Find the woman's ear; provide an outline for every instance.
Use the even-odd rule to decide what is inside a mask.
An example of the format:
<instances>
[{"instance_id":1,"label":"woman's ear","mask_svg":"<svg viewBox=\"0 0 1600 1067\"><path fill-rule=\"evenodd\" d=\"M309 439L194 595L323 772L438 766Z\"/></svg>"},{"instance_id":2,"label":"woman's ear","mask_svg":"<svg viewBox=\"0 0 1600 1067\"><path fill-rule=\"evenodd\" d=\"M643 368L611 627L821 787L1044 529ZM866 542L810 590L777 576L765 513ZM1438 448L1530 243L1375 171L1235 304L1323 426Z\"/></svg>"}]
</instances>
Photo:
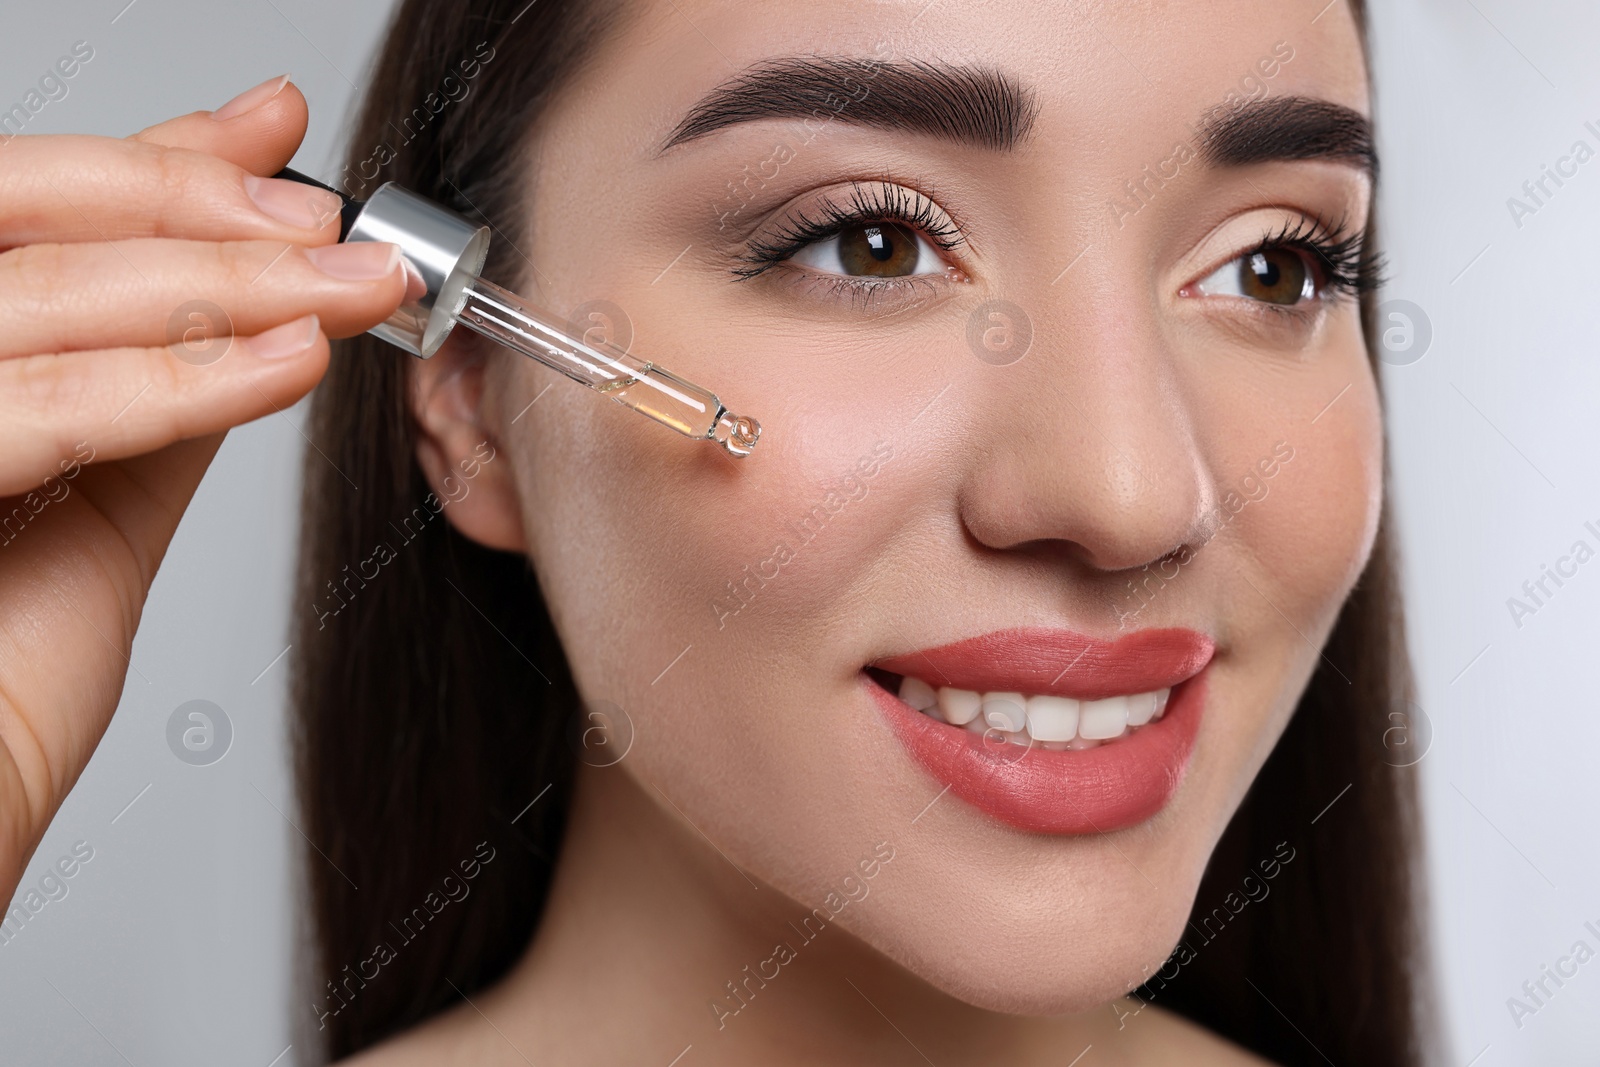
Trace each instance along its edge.
<instances>
[{"instance_id":1,"label":"woman's ear","mask_svg":"<svg viewBox=\"0 0 1600 1067\"><path fill-rule=\"evenodd\" d=\"M487 425L483 403L487 359L481 343L457 330L433 357L413 363L409 400L419 428L416 457L450 524L465 536L490 548L521 552L527 550L511 460Z\"/></svg>"}]
</instances>

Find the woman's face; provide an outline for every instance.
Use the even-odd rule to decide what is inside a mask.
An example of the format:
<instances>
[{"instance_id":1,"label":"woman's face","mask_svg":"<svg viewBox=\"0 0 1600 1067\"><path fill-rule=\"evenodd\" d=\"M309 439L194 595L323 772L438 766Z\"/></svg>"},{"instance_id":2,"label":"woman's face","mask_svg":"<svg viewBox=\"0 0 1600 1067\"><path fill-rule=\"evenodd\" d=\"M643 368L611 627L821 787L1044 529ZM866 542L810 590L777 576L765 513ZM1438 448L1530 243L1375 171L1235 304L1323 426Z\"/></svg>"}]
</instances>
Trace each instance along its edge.
<instances>
[{"instance_id":1,"label":"woman's face","mask_svg":"<svg viewBox=\"0 0 1600 1067\"><path fill-rule=\"evenodd\" d=\"M1380 410L1350 287L1370 193L1360 118L1369 110L1359 40L1347 8L1219 2L1063 8L1047 4L674 1L638 4L543 118L527 162L526 293L557 312L608 300L631 322L633 351L707 387L764 426L758 448L742 461L678 436L510 354L491 360L480 418L515 489L456 515L464 530L531 556L583 698L623 708L636 738L606 787L637 789L666 820L688 819L730 861L807 909L858 883L860 860L889 846L868 898L843 910L837 922L943 991L997 1010L1052 1014L1106 1001L1157 969L1181 933L1209 854L1285 724L1372 544L1382 492ZM1118 716L1147 716L1170 689L1162 717L1132 730ZM741 97L715 95L745 77Z\"/></svg>"}]
</instances>

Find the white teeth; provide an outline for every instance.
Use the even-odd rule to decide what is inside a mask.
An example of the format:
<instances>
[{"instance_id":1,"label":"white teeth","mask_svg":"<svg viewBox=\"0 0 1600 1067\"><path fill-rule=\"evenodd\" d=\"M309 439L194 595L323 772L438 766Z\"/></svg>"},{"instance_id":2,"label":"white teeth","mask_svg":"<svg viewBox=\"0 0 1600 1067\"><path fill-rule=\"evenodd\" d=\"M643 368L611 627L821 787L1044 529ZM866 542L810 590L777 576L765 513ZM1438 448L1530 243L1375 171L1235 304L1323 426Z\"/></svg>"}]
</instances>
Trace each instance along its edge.
<instances>
[{"instance_id":1,"label":"white teeth","mask_svg":"<svg viewBox=\"0 0 1600 1067\"><path fill-rule=\"evenodd\" d=\"M1083 701L1051 695L1030 695L1009 691L981 692L946 686L938 688L921 679L904 675L899 686L899 698L915 710L982 735L996 730L1007 742L1024 745L1035 743L1048 750L1088 750L1161 720L1171 695L1169 689Z\"/></svg>"},{"instance_id":2,"label":"white teeth","mask_svg":"<svg viewBox=\"0 0 1600 1067\"><path fill-rule=\"evenodd\" d=\"M1027 698L1027 713L1028 731L1037 740L1044 742L1067 742L1076 736L1080 712L1080 702L1076 699L1044 695L1036 695Z\"/></svg>"},{"instance_id":3,"label":"white teeth","mask_svg":"<svg viewBox=\"0 0 1600 1067\"><path fill-rule=\"evenodd\" d=\"M1152 719L1155 713L1158 693L1152 692L1132 695L1128 697L1128 710L1127 725L1131 727L1144 725Z\"/></svg>"},{"instance_id":4,"label":"white teeth","mask_svg":"<svg viewBox=\"0 0 1600 1067\"><path fill-rule=\"evenodd\" d=\"M981 697L977 692L941 686L938 691L937 702L938 709L943 719L954 725L966 725L977 718L981 707Z\"/></svg>"},{"instance_id":5,"label":"white teeth","mask_svg":"<svg viewBox=\"0 0 1600 1067\"><path fill-rule=\"evenodd\" d=\"M936 706L938 699L938 692L923 680L910 676L904 676L898 694L900 699L917 711L927 711Z\"/></svg>"},{"instance_id":6,"label":"white teeth","mask_svg":"<svg viewBox=\"0 0 1600 1067\"><path fill-rule=\"evenodd\" d=\"M1104 740L1119 737L1125 730L1129 721L1129 699L1125 696L1117 696L1102 699L1082 702L1078 735L1085 739Z\"/></svg>"},{"instance_id":7,"label":"white teeth","mask_svg":"<svg viewBox=\"0 0 1600 1067\"><path fill-rule=\"evenodd\" d=\"M980 706L984 719L989 727L1009 733L1022 732L1027 729L1025 699L1021 693L1007 692L983 693Z\"/></svg>"}]
</instances>

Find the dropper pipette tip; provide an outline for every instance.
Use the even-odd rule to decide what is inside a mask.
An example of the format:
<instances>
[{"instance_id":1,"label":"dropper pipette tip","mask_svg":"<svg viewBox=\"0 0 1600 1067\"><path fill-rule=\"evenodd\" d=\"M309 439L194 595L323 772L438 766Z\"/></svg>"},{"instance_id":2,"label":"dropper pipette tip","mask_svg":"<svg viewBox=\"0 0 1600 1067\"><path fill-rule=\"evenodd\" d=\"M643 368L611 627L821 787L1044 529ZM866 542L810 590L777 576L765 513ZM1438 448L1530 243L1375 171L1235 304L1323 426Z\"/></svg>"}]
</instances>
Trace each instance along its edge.
<instances>
[{"instance_id":1,"label":"dropper pipette tip","mask_svg":"<svg viewBox=\"0 0 1600 1067\"><path fill-rule=\"evenodd\" d=\"M742 457L750 454L760 436L761 430L759 422L751 417L723 412L714 427L713 438L721 444L728 453L736 457Z\"/></svg>"}]
</instances>

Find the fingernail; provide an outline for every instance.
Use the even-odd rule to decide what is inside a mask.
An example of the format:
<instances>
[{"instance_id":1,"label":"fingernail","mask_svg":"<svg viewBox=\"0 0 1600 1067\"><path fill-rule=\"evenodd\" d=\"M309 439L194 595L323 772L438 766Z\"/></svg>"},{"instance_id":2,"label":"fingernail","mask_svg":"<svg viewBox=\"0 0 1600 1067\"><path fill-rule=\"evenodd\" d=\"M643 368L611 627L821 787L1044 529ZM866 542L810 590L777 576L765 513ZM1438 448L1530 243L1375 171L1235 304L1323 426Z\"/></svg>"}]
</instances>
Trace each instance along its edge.
<instances>
[{"instance_id":1,"label":"fingernail","mask_svg":"<svg viewBox=\"0 0 1600 1067\"><path fill-rule=\"evenodd\" d=\"M245 175L244 188L250 198L262 212L276 220L293 226L311 229L319 229L331 221L339 218L342 205L339 196L326 190L292 180Z\"/></svg>"},{"instance_id":2,"label":"fingernail","mask_svg":"<svg viewBox=\"0 0 1600 1067\"><path fill-rule=\"evenodd\" d=\"M256 335L246 342L250 350L259 358L266 360L286 359L306 352L316 343L320 327L319 318L315 313Z\"/></svg>"},{"instance_id":3,"label":"fingernail","mask_svg":"<svg viewBox=\"0 0 1600 1067\"><path fill-rule=\"evenodd\" d=\"M261 84L240 94L212 113L211 118L216 121L225 121L242 115L265 103L279 93L289 81L289 75L285 74Z\"/></svg>"},{"instance_id":4,"label":"fingernail","mask_svg":"<svg viewBox=\"0 0 1600 1067\"><path fill-rule=\"evenodd\" d=\"M314 267L334 278L350 281L370 281L386 277L395 271L400 261L400 251L398 245L382 242L359 241L307 249L305 255Z\"/></svg>"}]
</instances>

